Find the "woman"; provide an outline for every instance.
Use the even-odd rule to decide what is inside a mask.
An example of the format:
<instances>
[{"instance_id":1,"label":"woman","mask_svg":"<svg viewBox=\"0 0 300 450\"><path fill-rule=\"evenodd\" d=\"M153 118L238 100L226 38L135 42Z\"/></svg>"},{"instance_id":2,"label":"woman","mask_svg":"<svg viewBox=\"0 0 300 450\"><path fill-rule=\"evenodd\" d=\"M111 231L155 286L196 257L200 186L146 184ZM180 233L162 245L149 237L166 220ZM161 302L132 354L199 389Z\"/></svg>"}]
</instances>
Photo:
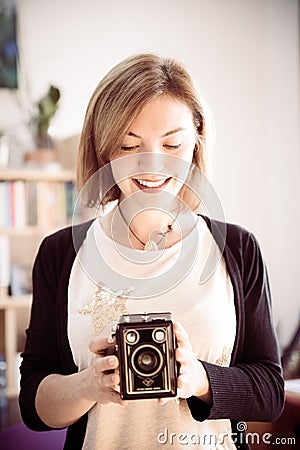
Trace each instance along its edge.
<instances>
[{"instance_id":1,"label":"woman","mask_svg":"<svg viewBox=\"0 0 300 450\"><path fill-rule=\"evenodd\" d=\"M21 371L20 405L24 421L31 429L42 430L68 427L65 449L93 449L182 447L219 448L247 448L242 432L247 420L271 421L279 417L283 404L284 391L276 337L272 324L267 274L257 242L251 234L240 227L215 221L196 213L203 202L200 193L207 164L206 123L202 105L185 68L176 61L149 54L141 54L129 58L114 67L99 84L89 103L82 132L78 160L79 204L103 209L95 219L60 231L44 240L37 256L33 273L33 306ZM120 375L118 357L110 352L115 343L109 331L121 314L141 313L145 311L171 311L175 323L174 328L177 341L176 358L178 365L178 399L122 400L119 393ZM210 204L204 206L209 212Z\"/></svg>"}]
</instances>

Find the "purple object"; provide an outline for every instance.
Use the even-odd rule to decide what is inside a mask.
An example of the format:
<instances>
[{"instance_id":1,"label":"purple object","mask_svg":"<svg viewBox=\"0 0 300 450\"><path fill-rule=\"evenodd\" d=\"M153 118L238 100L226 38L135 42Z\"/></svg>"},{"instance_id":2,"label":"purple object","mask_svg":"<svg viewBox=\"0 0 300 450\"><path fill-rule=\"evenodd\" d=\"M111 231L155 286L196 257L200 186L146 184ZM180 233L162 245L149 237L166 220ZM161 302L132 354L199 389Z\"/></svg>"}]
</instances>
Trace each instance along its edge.
<instances>
[{"instance_id":1,"label":"purple object","mask_svg":"<svg viewBox=\"0 0 300 450\"><path fill-rule=\"evenodd\" d=\"M22 422L5 429L0 432L0 450L61 450L63 449L66 433L66 429L43 432L35 432L28 429Z\"/></svg>"}]
</instances>

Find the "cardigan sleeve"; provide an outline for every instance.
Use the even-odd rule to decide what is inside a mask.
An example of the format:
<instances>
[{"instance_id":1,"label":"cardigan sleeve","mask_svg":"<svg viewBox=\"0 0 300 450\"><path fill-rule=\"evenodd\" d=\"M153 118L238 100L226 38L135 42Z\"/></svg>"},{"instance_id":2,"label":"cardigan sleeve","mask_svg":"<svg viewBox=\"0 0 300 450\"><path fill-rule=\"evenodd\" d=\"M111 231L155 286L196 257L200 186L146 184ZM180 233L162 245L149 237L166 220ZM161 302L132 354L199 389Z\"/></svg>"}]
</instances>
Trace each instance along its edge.
<instances>
[{"instance_id":1,"label":"cardigan sleeve","mask_svg":"<svg viewBox=\"0 0 300 450\"><path fill-rule=\"evenodd\" d=\"M227 418L233 421L272 421L279 417L284 403L284 387L277 340L272 321L269 284L266 268L257 242L253 235L244 231L234 245L239 248L239 256L235 255L236 269L241 275L235 277L241 281L236 283L236 294L238 298L242 325L237 337L236 345L238 349L236 361L232 361L230 367L221 367L217 365L202 361L208 376L212 395L212 406L205 404L195 396L188 399L188 404L194 419L198 420Z\"/></svg>"},{"instance_id":2,"label":"cardigan sleeve","mask_svg":"<svg viewBox=\"0 0 300 450\"><path fill-rule=\"evenodd\" d=\"M47 238L42 242L35 260L32 277L33 287L33 298L29 328L26 331L26 340L25 349L22 355L23 360L20 368L21 376L21 382L19 400L20 409L24 423L31 429L38 431L49 430L50 428L42 422L37 413L35 407L35 399L37 390L40 383L47 375L54 373L62 373L62 368L60 355L59 340L57 326L57 288L60 269L56 256L57 252L55 247L62 241L56 238Z\"/></svg>"}]
</instances>

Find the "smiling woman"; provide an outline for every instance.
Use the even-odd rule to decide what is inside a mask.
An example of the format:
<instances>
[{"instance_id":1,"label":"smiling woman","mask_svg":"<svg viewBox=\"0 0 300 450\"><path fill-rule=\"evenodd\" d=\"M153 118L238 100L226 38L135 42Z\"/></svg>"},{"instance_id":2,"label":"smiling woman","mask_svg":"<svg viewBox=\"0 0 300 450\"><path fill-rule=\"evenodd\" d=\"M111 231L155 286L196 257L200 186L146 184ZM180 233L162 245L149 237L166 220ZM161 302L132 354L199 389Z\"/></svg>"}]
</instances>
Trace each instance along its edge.
<instances>
[{"instance_id":1,"label":"smiling woman","mask_svg":"<svg viewBox=\"0 0 300 450\"><path fill-rule=\"evenodd\" d=\"M245 421L270 421L279 416L283 405L284 391L277 341L272 322L268 278L258 244L252 234L238 226L214 220L208 215L219 199L205 176L207 159L206 122L201 101L185 68L176 61L149 54L140 54L122 61L99 83L89 103L81 137L77 172L80 191L77 203L96 210L93 220L70 227L44 239L36 259L33 275L33 307L21 369L20 405L24 421L31 429L42 430L68 427L65 449L160 448L161 429L179 436L199 436L203 448L231 450L247 448L239 424ZM167 337L164 320L152 333L148 312L168 319L172 326L171 347L157 339L155 331ZM120 316L129 329L124 362L120 342L111 337L111 329L119 324ZM157 363L158 370L144 375L150 362ZM200 203L208 213L202 216L195 211ZM130 323L131 318L139 316L142 322ZM124 386L128 386L130 397L125 396ZM172 390L166 388L172 377ZM143 361L133 356L146 355Z\"/></svg>"},{"instance_id":2,"label":"smiling woman","mask_svg":"<svg viewBox=\"0 0 300 450\"><path fill-rule=\"evenodd\" d=\"M154 195L164 191L171 198L176 199L188 175L188 171L192 163L196 144L196 131L191 110L183 103L165 94L160 94L151 99L144 107L136 119L132 122L130 130L126 136L119 150L114 152L110 162L114 162L125 155L135 155L136 165L136 172L132 178L129 171L119 183L114 169L113 173L120 191L119 201L121 205L125 199L134 199L134 194L140 191ZM143 208L132 220L129 218L124 221L130 225L129 229L133 236L132 245L137 248L156 248L163 241L159 235L157 243L153 239L149 245L149 237L154 230L160 230L160 234L168 239L164 244L168 247L173 245L181 239L181 233L178 227L176 229L174 217L170 230L170 218L169 211L163 211L161 197L157 196L157 203L153 202L152 208L147 209ZM171 174L170 159L168 155L175 156L181 160L181 164L186 164L186 175L184 180L178 178L178 166L175 167L175 171L170 177L163 174ZM106 221L104 225L107 233L111 225ZM174 204L174 211L180 206ZM145 206L145 199L140 197ZM172 230L172 235L166 236Z\"/></svg>"},{"instance_id":3,"label":"smiling woman","mask_svg":"<svg viewBox=\"0 0 300 450\"><path fill-rule=\"evenodd\" d=\"M133 123L138 120L135 126L139 126L139 121L143 121L145 115L149 115L148 109L155 110L155 117L164 118L159 130L158 120L152 119L151 127L158 127L151 132L157 134L151 137L159 140L160 152L167 150L171 152L180 151L180 137L173 132L180 128L185 128L191 139L195 139L193 162L202 172L206 174L206 121L199 95L194 87L190 76L184 67L176 61L168 58L162 59L152 54L142 54L133 57L129 57L112 69L98 85L89 103L80 143L77 169L78 187L83 187L88 180L98 169L123 153L139 151L141 144L144 151L158 151L158 142L154 146L148 135L141 136L143 129L133 128ZM107 197L103 199L104 203L119 198L119 191L116 185ZM173 104L172 116L166 124L166 116L160 108L168 108L171 100ZM185 120L181 125L178 121ZM186 115L180 118L179 114ZM153 100L149 106L149 100Z\"/></svg>"},{"instance_id":4,"label":"smiling woman","mask_svg":"<svg viewBox=\"0 0 300 450\"><path fill-rule=\"evenodd\" d=\"M196 133L191 112L184 104L172 99L169 96L161 95L151 100L143 109L137 118L133 122L131 127L135 132L130 131L126 137L118 153L114 153L112 160L122 156L126 153L141 155L140 162L140 167L143 162L143 153L148 152L152 157L148 159L148 167L144 164L142 176L134 179L143 181L138 184L144 187L155 187L150 183L157 182L159 187L162 184L159 175L155 175L155 172L159 173L163 169L162 164L163 160L159 155L168 154L176 156L185 161L190 166L192 162L196 143ZM177 196L178 190L175 186L171 187L170 177L169 179L168 190ZM144 174L147 169L149 171L149 175ZM176 179L171 181L176 184Z\"/></svg>"}]
</instances>

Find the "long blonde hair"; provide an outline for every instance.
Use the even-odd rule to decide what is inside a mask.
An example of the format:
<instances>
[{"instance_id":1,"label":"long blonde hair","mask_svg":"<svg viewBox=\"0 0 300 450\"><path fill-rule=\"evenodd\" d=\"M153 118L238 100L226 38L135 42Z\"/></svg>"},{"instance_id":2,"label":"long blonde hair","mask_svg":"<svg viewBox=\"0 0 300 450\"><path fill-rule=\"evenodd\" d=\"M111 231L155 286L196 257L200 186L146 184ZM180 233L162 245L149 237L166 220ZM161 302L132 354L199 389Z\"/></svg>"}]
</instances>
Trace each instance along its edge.
<instances>
[{"instance_id":1,"label":"long blonde hair","mask_svg":"<svg viewBox=\"0 0 300 450\"><path fill-rule=\"evenodd\" d=\"M193 158L193 164L200 169L202 173L206 174L206 123L203 110L203 106L189 74L184 66L174 59L162 57L149 53L130 56L118 64L100 81L89 102L86 113L80 140L77 164L77 185L78 191L85 185L92 175L109 162L114 153L121 145L124 138L129 132L131 125L148 101L156 96L167 95L185 104L191 110L197 135ZM120 194L119 188L115 185L105 196L102 200L102 207L110 201L118 199ZM98 201L98 194L91 191L89 201L92 206Z\"/></svg>"}]
</instances>

